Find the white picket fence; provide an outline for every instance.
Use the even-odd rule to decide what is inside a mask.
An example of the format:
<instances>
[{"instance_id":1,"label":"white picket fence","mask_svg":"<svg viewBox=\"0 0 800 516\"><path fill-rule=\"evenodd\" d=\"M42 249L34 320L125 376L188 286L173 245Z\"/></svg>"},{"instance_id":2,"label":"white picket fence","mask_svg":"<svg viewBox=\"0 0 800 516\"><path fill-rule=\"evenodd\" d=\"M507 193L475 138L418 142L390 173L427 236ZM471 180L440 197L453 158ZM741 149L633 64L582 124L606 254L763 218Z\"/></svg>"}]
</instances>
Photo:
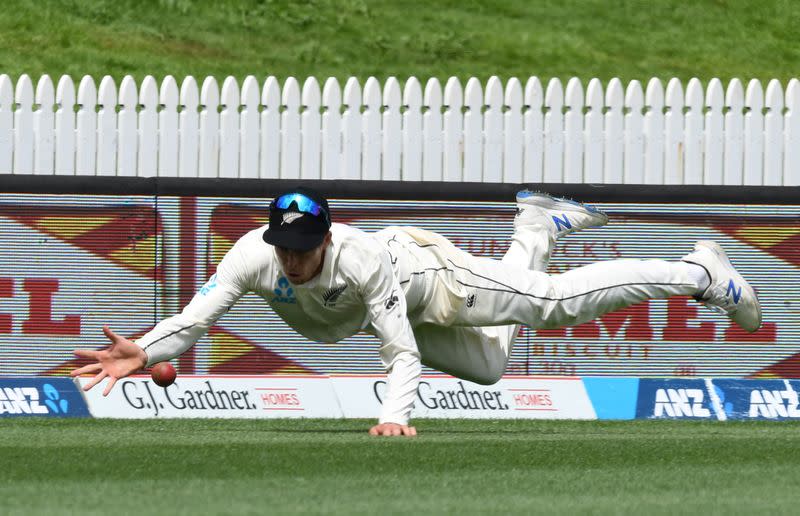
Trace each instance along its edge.
<instances>
[{"instance_id":1,"label":"white picket fence","mask_svg":"<svg viewBox=\"0 0 800 516\"><path fill-rule=\"evenodd\" d=\"M129 75L118 84L108 75L97 86L90 76L83 77L77 88L70 76L62 76L56 88L48 75L41 76L34 89L30 76L22 75L15 84L7 75L0 75L0 173L85 175L458 181L660 184L800 185L800 84L793 78L786 87L774 79L764 89L758 80L751 80L745 89L737 78L726 86L714 78L705 87L695 78L685 86L675 78L666 84L652 78L644 89L636 79L625 86L616 78L605 85L593 78L586 87L576 77L564 84L553 78L544 89L538 77L530 77L524 85L514 77L504 85L494 76L484 85L473 77L464 86L454 77L443 86L433 77L423 86L414 76L401 85L394 77L382 84L370 77L363 86L353 77L342 88L335 78L326 79L323 87L311 76L302 86L291 76L281 85L275 77L268 77L262 85L251 75L240 86L232 76L225 79L221 88L213 77L207 77L200 87L194 77L186 77L180 85L169 75L159 84L149 75L138 85Z\"/></svg>"}]
</instances>

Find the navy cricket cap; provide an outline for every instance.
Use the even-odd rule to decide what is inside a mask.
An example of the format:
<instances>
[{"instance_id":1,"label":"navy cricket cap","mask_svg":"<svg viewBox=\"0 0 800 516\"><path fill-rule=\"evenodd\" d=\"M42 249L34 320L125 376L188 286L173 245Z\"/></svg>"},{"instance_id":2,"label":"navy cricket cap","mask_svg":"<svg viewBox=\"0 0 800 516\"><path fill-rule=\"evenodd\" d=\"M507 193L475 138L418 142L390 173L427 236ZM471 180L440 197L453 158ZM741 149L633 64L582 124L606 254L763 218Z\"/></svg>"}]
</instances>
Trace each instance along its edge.
<instances>
[{"instance_id":1,"label":"navy cricket cap","mask_svg":"<svg viewBox=\"0 0 800 516\"><path fill-rule=\"evenodd\" d=\"M269 228L263 233L263 240L271 245L299 251L305 251L313 249L321 244L329 230L331 225L330 213L327 200L312 188L298 187L287 191L275 197L270 205Z\"/></svg>"}]
</instances>

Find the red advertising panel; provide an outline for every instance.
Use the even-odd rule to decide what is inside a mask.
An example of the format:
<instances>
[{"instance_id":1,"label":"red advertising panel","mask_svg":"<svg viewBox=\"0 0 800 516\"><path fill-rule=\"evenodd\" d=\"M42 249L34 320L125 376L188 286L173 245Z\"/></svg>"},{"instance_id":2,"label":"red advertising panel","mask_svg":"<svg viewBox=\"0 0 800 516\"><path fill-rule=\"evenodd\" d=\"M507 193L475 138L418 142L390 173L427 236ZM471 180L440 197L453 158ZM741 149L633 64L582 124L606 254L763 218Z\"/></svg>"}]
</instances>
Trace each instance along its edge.
<instances>
[{"instance_id":1,"label":"red advertising panel","mask_svg":"<svg viewBox=\"0 0 800 516\"><path fill-rule=\"evenodd\" d=\"M0 375L61 375L76 365L71 352L74 347L103 347L102 323L134 339L150 328L155 321L180 309L215 270L215 265L238 237L268 221L265 199L206 197L148 197L0 194L0 358ZM739 270L750 280L762 299L765 324L756 334L743 333L721 316L684 297L643 303L576 327L542 331L522 330L507 371L511 375L800 377L800 317L796 287L800 278L800 206L606 203L598 205L610 214L610 225L565 237L557 245L549 270L554 274L596 261L623 258L659 258L676 260L691 250L695 240L712 239L722 244ZM247 295L191 350L178 361L180 374L373 374L381 372L376 339L360 334L336 344L312 343L290 330L257 296ZM463 249L477 255L500 258L508 247L514 211L513 203L479 202L353 200L331 199L333 219L371 232L387 225L414 225L441 233Z\"/></svg>"}]
</instances>

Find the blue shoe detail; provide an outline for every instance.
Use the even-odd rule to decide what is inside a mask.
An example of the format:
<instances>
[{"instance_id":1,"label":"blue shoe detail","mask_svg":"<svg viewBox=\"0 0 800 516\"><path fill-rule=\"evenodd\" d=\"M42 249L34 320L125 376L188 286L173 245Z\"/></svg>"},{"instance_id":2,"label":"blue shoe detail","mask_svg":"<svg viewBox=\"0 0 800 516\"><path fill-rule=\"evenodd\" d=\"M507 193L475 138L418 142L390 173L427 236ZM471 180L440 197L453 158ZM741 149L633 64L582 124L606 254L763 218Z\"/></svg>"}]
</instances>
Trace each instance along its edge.
<instances>
[{"instance_id":1,"label":"blue shoe detail","mask_svg":"<svg viewBox=\"0 0 800 516\"><path fill-rule=\"evenodd\" d=\"M537 193L529 190L525 190L518 192L516 196L518 200L519 199L524 199L532 196L537 195Z\"/></svg>"},{"instance_id":2,"label":"blue shoe detail","mask_svg":"<svg viewBox=\"0 0 800 516\"><path fill-rule=\"evenodd\" d=\"M559 231L572 229L572 225L568 218L566 214L562 214L563 218L562 219L555 215L551 216L556 226L556 230Z\"/></svg>"},{"instance_id":3,"label":"blue shoe detail","mask_svg":"<svg viewBox=\"0 0 800 516\"><path fill-rule=\"evenodd\" d=\"M522 190L517 193L516 197L518 201L536 196L549 199L555 203L561 202L565 202L584 209L589 212L598 214L602 213L599 209L592 205L582 203L566 198L555 197L545 193L528 190Z\"/></svg>"},{"instance_id":4,"label":"blue shoe detail","mask_svg":"<svg viewBox=\"0 0 800 516\"><path fill-rule=\"evenodd\" d=\"M726 293L726 296L732 296L734 304L738 304L741 297L742 290L741 286L737 289L732 278L731 280L730 278Z\"/></svg>"}]
</instances>

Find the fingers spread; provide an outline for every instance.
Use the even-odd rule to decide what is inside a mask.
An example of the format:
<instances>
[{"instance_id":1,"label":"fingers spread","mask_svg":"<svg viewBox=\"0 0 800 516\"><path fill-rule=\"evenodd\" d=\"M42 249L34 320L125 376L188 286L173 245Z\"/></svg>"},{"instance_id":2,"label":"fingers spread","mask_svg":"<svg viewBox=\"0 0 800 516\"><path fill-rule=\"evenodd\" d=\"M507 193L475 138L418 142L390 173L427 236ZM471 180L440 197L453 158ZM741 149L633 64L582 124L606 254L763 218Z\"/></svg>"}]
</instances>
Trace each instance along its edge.
<instances>
[{"instance_id":1,"label":"fingers spread","mask_svg":"<svg viewBox=\"0 0 800 516\"><path fill-rule=\"evenodd\" d=\"M105 371L101 371L86 385L83 387L84 391L88 391L89 390L96 385L106 377L109 375Z\"/></svg>"},{"instance_id":2,"label":"fingers spread","mask_svg":"<svg viewBox=\"0 0 800 516\"><path fill-rule=\"evenodd\" d=\"M404 429L404 435L413 437L417 435L417 432L415 427L411 426L405 426Z\"/></svg>"},{"instance_id":3,"label":"fingers spread","mask_svg":"<svg viewBox=\"0 0 800 516\"><path fill-rule=\"evenodd\" d=\"M103 331L106 337L114 343L120 338L116 333L112 331L108 325L104 325L103 327Z\"/></svg>"},{"instance_id":4,"label":"fingers spread","mask_svg":"<svg viewBox=\"0 0 800 516\"><path fill-rule=\"evenodd\" d=\"M77 356L94 359L98 358L100 351L96 350L76 349L72 352Z\"/></svg>"},{"instance_id":5,"label":"fingers spread","mask_svg":"<svg viewBox=\"0 0 800 516\"><path fill-rule=\"evenodd\" d=\"M102 365L99 363L93 363L95 364L90 364L76 369L70 372L70 375L74 377L82 374L91 373L96 373L102 370Z\"/></svg>"},{"instance_id":6,"label":"fingers spread","mask_svg":"<svg viewBox=\"0 0 800 516\"><path fill-rule=\"evenodd\" d=\"M114 386L118 379L110 375L109 380L109 381L103 393L103 396L108 396L108 395Z\"/></svg>"},{"instance_id":7,"label":"fingers spread","mask_svg":"<svg viewBox=\"0 0 800 516\"><path fill-rule=\"evenodd\" d=\"M374 436L378 436L379 434L378 426L374 426L370 428L369 433L370 435Z\"/></svg>"}]
</instances>

